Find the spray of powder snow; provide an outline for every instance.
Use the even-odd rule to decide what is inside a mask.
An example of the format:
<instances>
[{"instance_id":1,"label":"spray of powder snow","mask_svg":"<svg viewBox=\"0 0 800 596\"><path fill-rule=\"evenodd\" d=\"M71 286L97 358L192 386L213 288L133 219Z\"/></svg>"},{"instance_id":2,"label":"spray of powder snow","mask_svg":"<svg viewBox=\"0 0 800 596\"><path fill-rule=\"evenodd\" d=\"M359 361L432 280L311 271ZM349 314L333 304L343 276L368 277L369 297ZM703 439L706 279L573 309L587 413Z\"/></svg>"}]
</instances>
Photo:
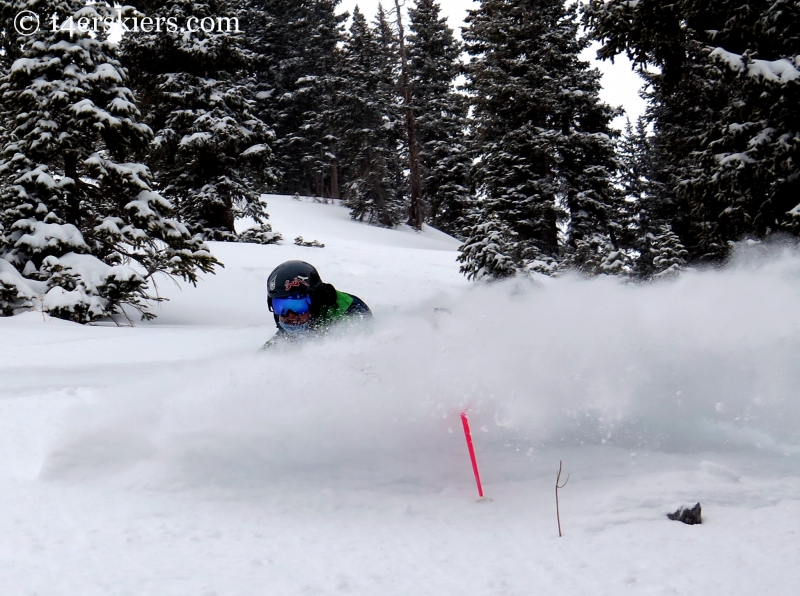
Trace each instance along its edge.
<instances>
[{"instance_id":1,"label":"spray of powder snow","mask_svg":"<svg viewBox=\"0 0 800 596\"><path fill-rule=\"evenodd\" d=\"M530 454L547 445L616 445L628 448L675 451L759 449L782 454L800 452L800 366L800 255L791 249L746 247L725 270L692 271L675 280L637 286L609 278L586 280L568 276L536 284L519 280L482 286L378 317L370 325L338 330L322 340L259 354L247 353L160 372L146 382L105 395L99 403L78 413L44 468L46 473L57 477L100 470L154 466L173 483L259 484L282 478L325 475L415 483L464 471L464 446L458 413L467 411L481 449L496 456L511 450Z\"/></svg>"}]
</instances>

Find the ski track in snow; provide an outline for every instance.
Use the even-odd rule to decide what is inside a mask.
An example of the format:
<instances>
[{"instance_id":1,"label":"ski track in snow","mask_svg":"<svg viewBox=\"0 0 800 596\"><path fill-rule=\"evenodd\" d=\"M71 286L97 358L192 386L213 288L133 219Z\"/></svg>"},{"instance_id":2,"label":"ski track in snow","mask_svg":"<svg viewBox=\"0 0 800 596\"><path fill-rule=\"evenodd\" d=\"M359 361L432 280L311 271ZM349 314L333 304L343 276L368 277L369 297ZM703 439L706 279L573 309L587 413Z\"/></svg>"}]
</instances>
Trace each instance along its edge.
<instances>
[{"instance_id":1,"label":"ski track in snow","mask_svg":"<svg viewBox=\"0 0 800 596\"><path fill-rule=\"evenodd\" d=\"M634 287L613 279L513 281L475 288L458 273L457 241L435 231L385 230L350 221L345 208L268 195L272 224L285 237L282 246L211 245L226 267L194 288L161 281L159 291L171 299L159 307L157 320L132 327L80 326L30 313L0 321L0 569L0 594L398 595L659 594L791 595L797 593L800 508L799 448L800 314L796 311L800 256L786 249L749 247L723 271L690 272L675 281ZM325 280L364 299L376 314L372 324L338 329L320 341L259 354L256 350L275 330L265 304L265 278L275 265L292 257L314 262ZM478 502L458 413L467 409L489 502ZM690 526L666 520L665 513L699 501L703 504L704 525ZM560 494L564 538L557 537L553 491L559 459L571 478ZM327 244L324 250L291 245L297 235Z\"/></svg>"}]
</instances>

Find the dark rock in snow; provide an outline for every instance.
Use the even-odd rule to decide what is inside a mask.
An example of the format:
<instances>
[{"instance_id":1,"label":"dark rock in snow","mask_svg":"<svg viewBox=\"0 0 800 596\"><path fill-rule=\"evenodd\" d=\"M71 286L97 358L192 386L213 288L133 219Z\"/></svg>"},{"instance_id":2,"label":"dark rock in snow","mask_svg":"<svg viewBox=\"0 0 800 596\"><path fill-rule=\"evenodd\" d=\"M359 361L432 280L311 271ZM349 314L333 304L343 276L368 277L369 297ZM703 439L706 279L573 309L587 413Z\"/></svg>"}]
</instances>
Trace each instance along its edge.
<instances>
[{"instance_id":1,"label":"dark rock in snow","mask_svg":"<svg viewBox=\"0 0 800 596\"><path fill-rule=\"evenodd\" d=\"M671 520L680 521L689 525L701 524L701 506L699 502L694 507L690 508L680 507L676 512L666 515Z\"/></svg>"}]
</instances>

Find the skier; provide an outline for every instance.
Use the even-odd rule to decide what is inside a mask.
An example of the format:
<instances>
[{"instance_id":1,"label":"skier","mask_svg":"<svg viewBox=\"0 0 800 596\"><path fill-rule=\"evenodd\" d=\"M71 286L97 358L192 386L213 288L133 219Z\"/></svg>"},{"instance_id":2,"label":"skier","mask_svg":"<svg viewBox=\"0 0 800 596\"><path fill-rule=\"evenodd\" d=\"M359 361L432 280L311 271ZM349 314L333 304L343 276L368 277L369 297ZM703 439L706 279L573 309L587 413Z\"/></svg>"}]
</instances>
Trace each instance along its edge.
<instances>
[{"instance_id":1,"label":"skier","mask_svg":"<svg viewBox=\"0 0 800 596\"><path fill-rule=\"evenodd\" d=\"M295 340L310 335L317 335L323 333L333 324L345 318L364 318L372 316L369 308L359 297L336 290L333 285L322 282L319 274L313 266L303 261L293 260L282 263L270 273L267 283L267 304L274 317L278 331L261 349L264 350L283 340Z\"/></svg>"}]
</instances>

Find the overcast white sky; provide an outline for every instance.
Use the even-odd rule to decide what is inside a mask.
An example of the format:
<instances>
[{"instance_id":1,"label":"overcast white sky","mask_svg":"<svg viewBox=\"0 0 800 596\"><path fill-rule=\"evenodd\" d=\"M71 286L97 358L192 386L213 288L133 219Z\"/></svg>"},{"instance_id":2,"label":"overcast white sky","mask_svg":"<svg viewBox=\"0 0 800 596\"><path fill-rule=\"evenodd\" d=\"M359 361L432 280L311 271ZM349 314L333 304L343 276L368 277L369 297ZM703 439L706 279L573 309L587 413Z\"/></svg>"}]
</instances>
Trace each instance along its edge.
<instances>
[{"instance_id":1,"label":"overcast white sky","mask_svg":"<svg viewBox=\"0 0 800 596\"><path fill-rule=\"evenodd\" d=\"M613 106L623 106L632 122L645 110L645 103L638 95L638 91L641 86L641 80L631 69L629 61L623 56L618 57L613 65L609 62L601 62L593 60L596 49L592 48L586 51L585 59L591 59L603 74L603 91L600 98ZM468 9L477 7L478 3L471 0L438 0L443 12L447 17L450 25L455 31L459 32ZM376 12L380 0L342 0L340 7L342 11L352 12L357 3L362 12L371 20ZM393 7L395 0L382 0L385 8ZM624 124L624 118L616 120L615 125L621 128Z\"/></svg>"}]
</instances>

